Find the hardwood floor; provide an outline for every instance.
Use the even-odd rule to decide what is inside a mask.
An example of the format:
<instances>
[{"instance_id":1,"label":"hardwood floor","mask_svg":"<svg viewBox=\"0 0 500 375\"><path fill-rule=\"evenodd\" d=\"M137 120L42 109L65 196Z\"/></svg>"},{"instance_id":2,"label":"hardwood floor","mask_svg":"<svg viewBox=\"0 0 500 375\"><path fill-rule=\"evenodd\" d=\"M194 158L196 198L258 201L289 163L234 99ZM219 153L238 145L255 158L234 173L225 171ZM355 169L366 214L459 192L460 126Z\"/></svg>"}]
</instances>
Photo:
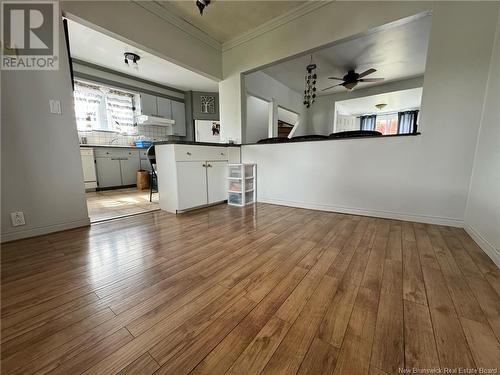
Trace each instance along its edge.
<instances>
[{"instance_id":1,"label":"hardwood floor","mask_svg":"<svg viewBox=\"0 0 500 375\"><path fill-rule=\"evenodd\" d=\"M162 212L148 213L78 229L2 245L1 368L3 374L273 374L394 374L405 368L500 368L500 271L462 229L315 211L263 204L241 208L221 205L176 216Z\"/></svg>"},{"instance_id":2,"label":"hardwood floor","mask_svg":"<svg viewBox=\"0 0 500 375\"><path fill-rule=\"evenodd\" d=\"M152 202L149 201L149 189L141 191L135 188L129 188L106 190L86 193L87 206L89 215L91 222L95 222L105 220L148 212L154 211L159 209L158 198L158 194L154 193L152 197Z\"/></svg>"}]
</instances>

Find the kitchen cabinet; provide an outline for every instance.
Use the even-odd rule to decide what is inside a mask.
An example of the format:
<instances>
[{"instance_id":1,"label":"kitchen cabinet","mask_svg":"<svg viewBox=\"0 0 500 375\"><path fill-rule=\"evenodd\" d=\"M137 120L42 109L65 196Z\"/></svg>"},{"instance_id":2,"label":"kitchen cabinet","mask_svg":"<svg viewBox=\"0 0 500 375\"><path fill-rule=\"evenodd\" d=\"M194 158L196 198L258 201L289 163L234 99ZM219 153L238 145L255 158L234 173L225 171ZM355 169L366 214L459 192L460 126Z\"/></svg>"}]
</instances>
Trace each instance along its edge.
<instances>
[{"instance_id":1,"label":"kitchen cabinet","mask_svg":"<svg viewBox=\"0 0 500 375\"><path fill-rule=\"evenodd\" d=\"M168 119L173 119L172 114L172 103L170 99L165 98L161 97L157 97L157 116L160 117Z\"/></svg>"},{"instance_id":2,"label":"kitchen cabinet","mask_svg":"<svg viewBox=\"0 0 500 375\"><path fill-rule=\"evenodd\" d=\"M142 93L140 95L140 100L141 114L146 115L152 116L156 116L158 112L157 101L157 97L153 95Z\"/></svg>"},{"instance_id":3,"label":"kitchen cabinet","mask_svg":"<svg viewBox=\"0 0 500 375\"><path fill-rule=\"evenodd\" d=\"M94 154L92 148L82 147L80 150L82 165L84 180L85 189L95 189L97 186L97 182L95 164Z\"/></svg>"},{"instance_id":4,"label":"kitchen cabinet","mask_svg":"<svg viewBox=\"0 0 500 375\"><path fill-rule=\"evenodd\" d=\"M131 185L135 185L137 180L137 175L136 177L137 172L140 168L140 160L137 151L135 151L130 153L130 155L125 157L120 158L121 186Z\"/></svg>"},{"instance_id":5,"label":"kitchen cabinet","mask_svg":"<svg viewBox=\"0 0 500 375\"><path fill-rule=\"evenodd\" d=\"M207 161L207 194L208 204L224 201L227 196L226 188L227 180L227 168L228 164L227 161Z\"/></svg>"},{"instance_id":6,"label":"kitchen cabinet","mask_svg":"<svg viewBox=\"0 0 500 375\"><path fill-rule=\"evenodd\" d=\"M227 197L227 162L239 162L239 152L237 160L230 159L229 147L223 146L209 146L178 144L170 144L161 144L155 146L157 166L158 183L160 200L160 208L166 211L174 213L198 207L225 201Z\"/></svg>"},{"instance_id":7,"label":"kitchen cabinet","mask_svg":"<svg viewBox=\"0 0 500 375\"><path fill-rule=\"evenodd\" d=\"M192 162L177 162L178 207L178 210L184 210L195 207L202 206L207 204L207 191L206 162L196 161Z\"/></svg>"},{"instance_id":8,"label":"kitchen cabinet","mask_svg":"<svg viewBox=\"0 0 500 375\"><path fill-rule=\"evenodd\" d=\"M173 101L171 102L172 112L172 119L176 121L172 128L173 135L182 136L186 136L186 123L185 104L181 102Z\"/></svg>"},{"instance_id":9,"label":"kitchen cabinet","mask_svg":"<svg viewBox=\"0 0 500 375\"><path fill-rule=\"evenodd\" d=\"M97 184L99 188L126 186L135 185L136 183L136 174L140 167L140 156L138 150L130 149L96 148L95 155L97 174Z\"/></svg>"},{"instance_id":10,"label":"kitchen cabinet","mask_svg":"<svg viewBox=\"0 0 500 375\"><path fill-rule=\"evenodd\" d=\"M121 174L120 161L118 158L104 157L96 157L97 181L99 188L114 187L122 185Z\"/></svg>"},{"instance_id":11,"label":"kitchen cabinet","mask_svg":"<svg viewBox=\"0 0 500 375\"><path fill-rule=\"evenodd\" d=\"M172 102L170 99L145 93L140 93L140 102L141 114L151 116L157 117L161 117L167 119L172 119Z\"/></svg>"}]
</instances>

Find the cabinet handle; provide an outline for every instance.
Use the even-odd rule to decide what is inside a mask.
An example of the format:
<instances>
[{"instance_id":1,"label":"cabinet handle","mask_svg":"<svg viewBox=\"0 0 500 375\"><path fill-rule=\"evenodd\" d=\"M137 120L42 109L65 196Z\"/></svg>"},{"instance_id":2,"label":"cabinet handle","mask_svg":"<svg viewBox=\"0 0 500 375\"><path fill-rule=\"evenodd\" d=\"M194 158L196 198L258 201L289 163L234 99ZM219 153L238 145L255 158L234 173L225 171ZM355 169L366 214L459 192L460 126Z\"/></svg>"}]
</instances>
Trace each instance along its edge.
<instances>
[{"instance_id":1,"label":"cabinet handle","mask_svg":"<svg viewBox=\"0 0 500 375\"><path fill-rule=\"evenodd\" d=\"M203 165L201 166L206 168L208 166L205 164L201 164Z\"/></svg>"},{"instance_id":2,"label":"cabinet handle","mask_svg":"<svg viewBox=\"0 0 500 375\"><path fill-rule=\"evenodd\" d=\"M221 155L224 156L225 154L221 152Z\"/></svg>"},{"instance_id":3,"label":"cabinet handle","mask_svg":"<svg viewBox=\"0 0 500 375\"><path fill-rule=\"evenodd\" d=\"M186 152L187 155L192 155L191 152Z\"/></svg>"},{"instance_id":4,"label":"cabinet handle","mask_svg":"<svg viewBox=\"0 0 500 375\"><path fill-rule=\"evenodd\" d=\"M208 164L207 167L212 167L212 165L210 164Z\"/></svg>"}]
</instances>

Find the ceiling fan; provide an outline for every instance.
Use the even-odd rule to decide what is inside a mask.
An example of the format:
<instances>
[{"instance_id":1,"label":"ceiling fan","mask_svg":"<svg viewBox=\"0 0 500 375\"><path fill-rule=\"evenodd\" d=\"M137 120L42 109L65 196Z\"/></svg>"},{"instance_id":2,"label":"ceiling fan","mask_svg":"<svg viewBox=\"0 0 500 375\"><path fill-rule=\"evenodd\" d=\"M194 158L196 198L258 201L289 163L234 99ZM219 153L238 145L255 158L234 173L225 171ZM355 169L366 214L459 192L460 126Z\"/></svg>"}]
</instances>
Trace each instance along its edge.
<instances>
[{"instance_id":1,"label":"ceiling fan","mask_svg":"<svg viewBox=\"0 0 500 375\"><path fill-rule=\"evenodd\" d=\"M331 86L322 90L323 91L329 90L334 87L341 86L345 87L347 90L351 90L361 82L378 82L384 80L384 78L362 78L373 73L378 70L371 68L361 73L357 73L353 70L349 70L347 74L342 77L344 78L332 77L327 77L330 79L339 80L344 82L339 84Z\"/></svg>"}]
</instances>

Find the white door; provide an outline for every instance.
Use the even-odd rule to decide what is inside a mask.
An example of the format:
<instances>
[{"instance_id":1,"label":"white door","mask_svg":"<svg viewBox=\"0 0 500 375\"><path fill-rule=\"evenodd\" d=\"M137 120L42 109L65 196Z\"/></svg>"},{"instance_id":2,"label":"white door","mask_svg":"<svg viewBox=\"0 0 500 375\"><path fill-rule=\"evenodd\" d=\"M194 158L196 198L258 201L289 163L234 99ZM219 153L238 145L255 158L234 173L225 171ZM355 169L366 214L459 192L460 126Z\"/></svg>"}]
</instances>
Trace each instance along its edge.
<instances>
[{"instance_id":1,"label":"white door","mask_svg":"<svg viewBox=\"0 0 500 375\"><path fill-rule=\"evenodd\" d=\"M199 161L188 161L184 162L176 162L177 170L178 196L178 210L183 210L208 204L207 203L207 168L205 167L206 163Z\"/></svg>"},{"instance_id":2,"label":"white door","mask_svg":"<svg viewBox=\"0 0 500 375\"><path fill-rule=\"evenodd\" d=\"M227 199L227 161L207 161L207 177L208 199L209 204L223 201Z\"/></svg>"}]
</instances>

